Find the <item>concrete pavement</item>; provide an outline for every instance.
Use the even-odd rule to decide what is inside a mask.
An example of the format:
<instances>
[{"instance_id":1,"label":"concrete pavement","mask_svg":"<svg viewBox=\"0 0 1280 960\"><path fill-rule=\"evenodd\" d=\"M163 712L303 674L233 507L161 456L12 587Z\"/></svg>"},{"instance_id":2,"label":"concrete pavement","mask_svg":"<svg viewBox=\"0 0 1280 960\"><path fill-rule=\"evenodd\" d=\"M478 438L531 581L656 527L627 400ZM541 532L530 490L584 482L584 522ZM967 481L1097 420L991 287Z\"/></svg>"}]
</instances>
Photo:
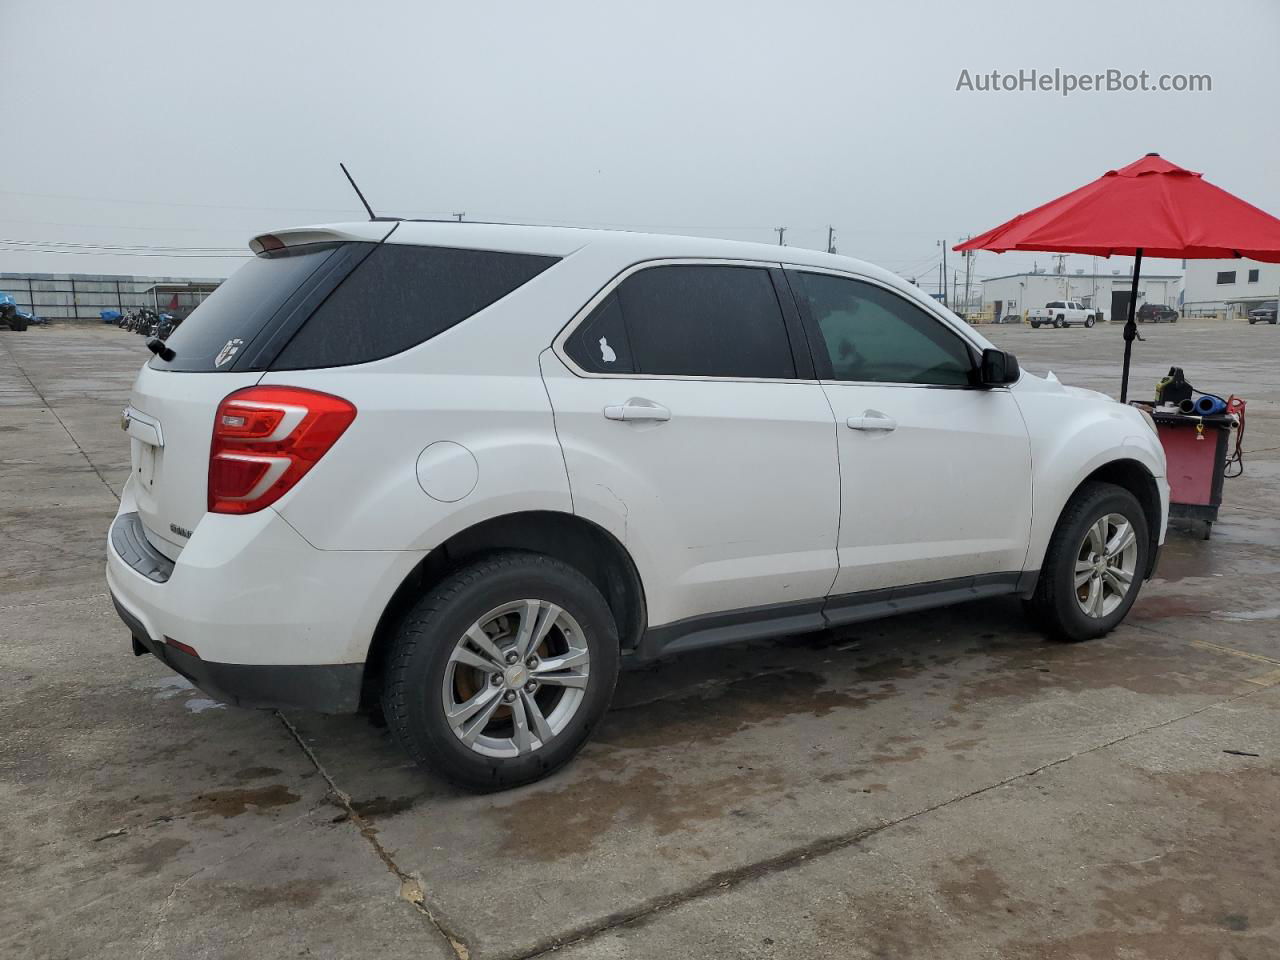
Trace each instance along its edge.
<instances>
[{"instance_id":1,"label":"concrete pavement","mask_svg":"<svg viewBox=\"0 0 1280 960\"><path fill-rule=\"evenodd\" d=\"M1245 478L1229 481L1222 519L1207 543L1177 529L1128 623L1101 642L1051 645L1025 627L1016 602L985 602L807 637L688 655L624 675L609 719L575 764L546 782L491 797L467 796L409 766L384 732L363 719L241 711L216 705L150 658L133 658L102 581L104 534L129 465L117 417L145 352L140 338L101 326L0 331L0 533L8 560L0 591L0 957L246 956L529 957L560 946L572 957L760 956L821 957L1265 958L1280 954L1280 915L1270 891L1280 885L1280 770L1275 745L1280 713L1280 385L1276 328L1188 322L1143 330L1149 341L1135 345L1134 394L1145 394L1172 361L1197 385L1250 398ZM1090 329L985 331L1038 373L1051 366L1063 381L1117 392L1121 341L1117 325Z\"/></svg>"}]
</instances>

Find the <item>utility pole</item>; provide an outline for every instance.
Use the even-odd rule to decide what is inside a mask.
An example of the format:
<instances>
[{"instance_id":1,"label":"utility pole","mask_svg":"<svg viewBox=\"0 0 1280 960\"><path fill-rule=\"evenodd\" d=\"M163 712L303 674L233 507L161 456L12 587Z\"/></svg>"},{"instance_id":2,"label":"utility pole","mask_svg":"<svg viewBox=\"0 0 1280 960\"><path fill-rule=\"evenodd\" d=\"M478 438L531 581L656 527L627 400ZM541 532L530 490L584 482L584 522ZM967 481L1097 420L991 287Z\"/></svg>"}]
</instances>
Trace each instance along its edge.
<instances>
[{"instance_id":1,"label":"utility pole","mask_svg":"<svg viewBox=\"0 0 1280 960\"><path fill-rule=\"evenodd\" d=\"M965 275L963 310L967 313L970 309L972 264L975 251L970 250L962 251L962 256L964 257L966 270Z\"/></svg>"},{"instance_id":2,"label":"utility pole","mask_svg":"<svg viewBox=\"0 0 1280 960\"><path fill-rule=\"evenodd\" d=\"M783 238L787 227L783 226L774 228L774 229L778 234L778 246L784 246Z\"/></svg>"},{"instance_id":3,"label":"utility pole","mask_svg":"<svg viewBox=\"0 0 1280 960\"><path fill-rule=\"evenodd\" d=\"M830 254L834 254L837 252L834 244L834 239L835 231L833 226L829 225L828 228L828 235L827 252Z\"/></svg>"},{"instance_id":4,"label":"utility pole","mask_svg":"<svg viewBox=\"0 0 1280 960\"><path fill-rule=\"evenodd\" d=\"M943 299L944 306L949 306L945 282L945 274L947 271L946 262L947 248L945 239L938 241L938 245L942 248L942 253L940 293Z\"/></svg>"},{"instance_id":5,"label":"utility pole","mask_svg":"<svg viewBox=\"0 0 1280 960\"><path fill-rule=\"evenodd\" d=\"M462 222L466 212L456 212L451 215L459 222Z\"/></svg>"}]
</instances>

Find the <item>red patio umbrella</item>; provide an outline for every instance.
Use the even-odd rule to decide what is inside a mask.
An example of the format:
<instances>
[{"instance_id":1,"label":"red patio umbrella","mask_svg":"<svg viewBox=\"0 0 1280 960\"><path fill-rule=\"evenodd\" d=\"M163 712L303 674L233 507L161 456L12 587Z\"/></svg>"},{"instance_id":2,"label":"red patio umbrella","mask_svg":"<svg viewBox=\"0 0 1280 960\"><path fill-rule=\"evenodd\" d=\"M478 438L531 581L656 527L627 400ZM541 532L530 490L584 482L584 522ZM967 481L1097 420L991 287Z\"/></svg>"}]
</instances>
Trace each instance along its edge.
<instances>
[{"instance_id":1,"label":"red patio umbrella","mask_svg":"<svg viewBox=\"0 0 1280 960\"><path fill-rule=\"evenodd\" d=\"M1132 288L1124 334L1125 343L1120 400L1126 402L1132 342L1136 335L1135 311L1142 257L1211 259L1243 257L1266 262L1280 262L1280 220L1204 180L1200 173L1183 169L1152 152L1128 166L1109 171L1097 180L952 248L956 250L1035 251L1135 257Z\"/></svg>"}]
</instances>

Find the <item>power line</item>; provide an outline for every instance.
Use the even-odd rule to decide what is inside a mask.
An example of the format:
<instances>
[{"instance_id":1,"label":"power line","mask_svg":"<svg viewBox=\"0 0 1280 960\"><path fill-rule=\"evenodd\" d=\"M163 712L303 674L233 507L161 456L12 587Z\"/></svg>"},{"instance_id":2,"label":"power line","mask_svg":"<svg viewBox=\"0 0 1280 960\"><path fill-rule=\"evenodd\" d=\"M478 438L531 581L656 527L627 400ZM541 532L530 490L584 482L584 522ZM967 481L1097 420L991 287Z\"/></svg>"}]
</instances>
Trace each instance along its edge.
<instances>
[{"instance_id":1,"label":"power line","mask_svg":"<svg viewBox=\"0 0 1280 960\"><path fill-rule=\"evenodd\" d=\"M145 246L129 247L109 245L81 244L61 244L54 242L0 240L0 252L17 253L104 256L227 259L250 258L252 254L230 248L211 248L149 247Z\"/></svg>"},{"instance_id":2,"label":"power line","mask_svg":"<svg viewBox=\"0 0 1280 960\"><path fill-rule=\"evenodd\" d=\"M117 251L124 252L137 251L160 252L166 251L181 252L196 252L209 254L222 253L243 253L243 247L175 246L156 244L143 244L127 245L92 242L81 243L73 242L33 240L0 239L0 244L15 246L26 246L48 248L84 249Z\"/></svg>"},{"instance_id":3,"label":"power line","mask_svg":"<svg viewBox=\"0 0 1280 960\"><path fill-rule=\"evenodd\" d=\"M188 258L211 259L250 259L253 254L210 254L170 253L124 252L104 250L27 249L21 252L36 254L53 254L126 257L160 257L177 259Z\"/></svg>"},{"instance_id":4,"label":"power line","mask_svg":"<svg viewBox=\"0 0 1280 960\"><path fill-rule=\"evenodd\" d=\"M255 205L241 205L222 203L217 204L100 197L91 197L75 195L0 190L1 195L71 200L86 202L169 207L183 207L207 209L227 209L257 211L300 212L324 212L349 214L353 212L351 208L293 207L279 207Z\"/></svg>"},{"instance_id":5,"label":"power line","mask_svg":"<svg viewBox=\"0 0 1280 960\"><path fill-rule=\"evenodd\" d=\"M226 232L225 229L213 228L208 226L198 227L191 227L120 224L86 223L0 218L0 224L65 227L81 229L110 230L114 231L119 230L173 233L211 233Z\"/></svg>"}]
</instances>

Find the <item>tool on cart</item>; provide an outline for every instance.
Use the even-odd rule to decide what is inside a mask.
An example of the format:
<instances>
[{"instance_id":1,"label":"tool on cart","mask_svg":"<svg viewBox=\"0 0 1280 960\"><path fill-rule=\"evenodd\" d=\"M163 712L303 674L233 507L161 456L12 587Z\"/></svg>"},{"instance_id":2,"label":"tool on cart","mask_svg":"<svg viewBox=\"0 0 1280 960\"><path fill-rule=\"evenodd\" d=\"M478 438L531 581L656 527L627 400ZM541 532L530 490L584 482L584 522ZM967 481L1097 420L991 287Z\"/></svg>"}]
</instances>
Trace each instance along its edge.
<instances>
[{"instance_id":1,"label":"tool on cart","mask_svg":"<svg viewBox=\"0 0 1280 960\"><path fill-rule=\"evenodd\" d=\"M1172 367L1167 375L1157 383L1154 403L1150 411L1166 454L1170 492L1170 518L1197 520L1203 524L1203 539L1209 539L1213 522L1217 520L1222 498L1224 478L1240 476L1243 471L1243 441L1246 401L1233 395L1226 399L1216 394L1198 390L1187 381L1182 368ZM1230 443L1233 430L1235 434L1234 446Z\"/></svg>"},{"instance_id":2,"label":"tool on cart","mask_svg":"<svg viewBox=\"0 0 1280 960\"><path fill-rule=\"evenodd\" d=\"M1159 406L1165 403L1179 405L1185 400L1189 400L1192 395L1192 389L1186 381L1182 367L1171 367L1168 375L1160 380L1157 384L1155 392L1155 405Z\"/></svg>"}]
</instances>

